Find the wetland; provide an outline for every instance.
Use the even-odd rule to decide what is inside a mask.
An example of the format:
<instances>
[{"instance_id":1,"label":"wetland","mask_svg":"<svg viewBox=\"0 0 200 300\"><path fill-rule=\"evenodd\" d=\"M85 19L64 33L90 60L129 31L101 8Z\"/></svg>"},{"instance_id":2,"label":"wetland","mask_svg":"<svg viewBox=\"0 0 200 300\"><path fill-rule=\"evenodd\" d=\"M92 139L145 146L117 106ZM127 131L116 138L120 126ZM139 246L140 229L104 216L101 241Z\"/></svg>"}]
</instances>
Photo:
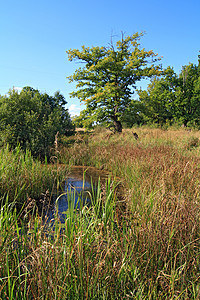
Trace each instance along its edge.
<instances>
[{"instance_id":1,"label":"wetland","mask_svg":"<svg viewBox=\"0 0 200 300\"><path fill-rule=\"evenodd\" d=\"M66 137L60 140L58 158L59 164L49 165L32 158L31 153L22 151L18 148L11 152L8 147L0 150L0 170L1 174L0 189L1 198L0 223L0 298L6 299L200 299L200 266L200 160L199 131L190 131L172 128L168 130L144 128L134 128L138 136L137 141L130 130L123 130L122 134L109 136L106 130L94 132L89 136L87 144L84 140L76 142L76 137ZM54 215L55 203L51 216L54 220L54 228L47 226L36 205L37 201L44 201L47 194L57 203L60 210L61 218ZM80 199L82 194L88 196L85 205ZM71 207L65 194L72 195ZM117 191L120 182L120 195Z\"/></svg>"}]
</instances>

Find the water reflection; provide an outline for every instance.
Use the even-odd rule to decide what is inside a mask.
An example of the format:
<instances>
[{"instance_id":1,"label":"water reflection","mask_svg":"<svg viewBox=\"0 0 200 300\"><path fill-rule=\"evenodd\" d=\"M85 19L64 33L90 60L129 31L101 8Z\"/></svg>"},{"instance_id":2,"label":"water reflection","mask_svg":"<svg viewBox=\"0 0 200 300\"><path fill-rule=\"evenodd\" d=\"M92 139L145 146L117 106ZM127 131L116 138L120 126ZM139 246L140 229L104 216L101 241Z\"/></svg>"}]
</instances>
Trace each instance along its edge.
<instances>
[{"instance_id":1,"label":"water reflection","mask_svg":"<svg viewBox=\"0 0 200 300\"><path fill-rule=\"evenodd\" d=\"M109 175L105 172L100 171L94 168L77 167L73 167L68 177L65 181L63 185L63 189L60 195L56 195L54 198L53 208L49 210L48 215L48 219L50 220L55 218L55 214L57 213L59 218L62 223L65 221L66 216L65 212L69 209L80 209L82 206L91 204L90 196L92 193L92 184L94 189L97 184L98 180L104 181Z\"/></svg>"}]
</instances>

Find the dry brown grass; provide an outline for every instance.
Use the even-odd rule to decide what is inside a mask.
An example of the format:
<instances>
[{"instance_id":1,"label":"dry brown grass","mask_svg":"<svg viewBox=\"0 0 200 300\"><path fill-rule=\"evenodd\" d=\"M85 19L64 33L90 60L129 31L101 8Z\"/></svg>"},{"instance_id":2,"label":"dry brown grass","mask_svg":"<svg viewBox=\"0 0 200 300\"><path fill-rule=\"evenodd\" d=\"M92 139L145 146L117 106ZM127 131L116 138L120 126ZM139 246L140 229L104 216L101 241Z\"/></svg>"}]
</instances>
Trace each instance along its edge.
<instances>
[{"instance_id":1,"label":"dry brown grass","mask_svg":"<svg viewBox=\"0 0 200 300\"><path fill-rule=\"evenodd\" d=\"M74 214L73 219L67 218L64 231L58 226L53 239L43 235L40 224L38 232L35 218L29 224L28 233L29 239L25 239L27 255L24 260L24 268L28 268L28 279L27 292L31 297L40 298L44 295L49 298L68 299L200 299L200 201L200 157L198 140L200 136L198 131L150 129L146 128L124 129L121 135L110 135L109 131L100 131L88 136L88 143L78 135L72 143L60 150L63 161L69 163L100 167L112 172L120 183L120 189L113 192L113 202L108 202L113 183L104 190L99 191L100 202L102 213L98 211L98 203L89 209L84 210L80 215ZM2 259L6 265L6 254L9 248L9 244L4 250ZM137 132L138 140L134 138L132 131ZM11 240L14 230L10 234ZM24 282L19 283L23 286Z\"/></svg>"},{"instance_id":2,"label":"dry brown grass","mask_svg":"<svg viewBox=\"0 0 200 300\"><path fill-rule=\"evenodd\" d=\"M121 134L111 135L107 130L92 134L87 150L83 153L84 157L88 156L88 165L103 166L121 179L123 186L123 198L126 202L124 214L126 218L127 225L132 233L128 237L128 244L133 246L133 255L137 261L136 265L141 267L145 279L156 283L169 300L179 296L185 288L184 298L188 300L187 291L192 285L186 278L193 278L190 282L199 281L200 275L197 265L199 264L200 226L199 227L200 213L200 150L199 143L200 135L199 131L150 129L146 128L125 129ZM139 137L137 141L131 132L136 132Z\"/></svg>"}]
</instances>

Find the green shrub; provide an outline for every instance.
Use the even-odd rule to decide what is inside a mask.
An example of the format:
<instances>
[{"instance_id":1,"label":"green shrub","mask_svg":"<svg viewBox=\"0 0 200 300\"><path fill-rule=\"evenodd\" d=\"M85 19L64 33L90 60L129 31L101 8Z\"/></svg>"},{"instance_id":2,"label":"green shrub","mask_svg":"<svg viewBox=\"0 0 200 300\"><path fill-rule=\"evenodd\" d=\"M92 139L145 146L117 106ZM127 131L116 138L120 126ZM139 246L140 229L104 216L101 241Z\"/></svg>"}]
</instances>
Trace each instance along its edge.
<instances>
[{"instance_id":1,"label":"green shrub","mask_svg":"<svg viewBox=\"0 0 200 300\"><path fill-rule=\"evenodd\" d=\"M68 111L65 107L66 102L63 96L57 91L53 97L46 94L41 94L39 91L29 87L25 87L20 93L12 89L7 96L0 97L0 142L2 145L8 143L13 150L19 143L23 150L30 150L34 157L40 156L42 158L50 156L50 150L53 145L57 131L61 134L66 134L68 130L73 128Z\"/></svg>"}]
</instances>

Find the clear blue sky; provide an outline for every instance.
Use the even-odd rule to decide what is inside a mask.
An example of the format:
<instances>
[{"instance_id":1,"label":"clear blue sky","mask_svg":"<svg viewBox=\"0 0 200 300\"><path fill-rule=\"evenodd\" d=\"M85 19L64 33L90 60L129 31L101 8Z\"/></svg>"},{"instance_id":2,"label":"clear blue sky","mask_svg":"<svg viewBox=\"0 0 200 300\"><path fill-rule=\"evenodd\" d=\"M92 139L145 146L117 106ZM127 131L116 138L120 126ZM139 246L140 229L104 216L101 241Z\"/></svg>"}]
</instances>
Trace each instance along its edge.
<instances>
[{"instance_id":1,"label":"clear blue sky","mask_svg":"<svg viewBox=\"0 0 200 300\"><path fill-rule=\"evenodd\" d=\"M119 38L122 30L127 36L137 32L146 31L145 35L141 40L141 44L147 51L151 49L163 57L162 62L163 66L173 66L175 71L179 73L182 66L190 62L197 64L200 47L200 0L145 0L141 1L129 0L55 0L17 0L5 0L0 3L0 36L1 40L0 55L0 95L6 94L10 88L15 87L21 88L25 86L30 86L52 95L58 90L63 94L68 102L67 106L72 114L83 108L77 99L70 98L69 94L76 86L68 83L67 76L71 75L79 65L68 61L66 50L75 48L79 48L83 45L88 46L107 46L112 35L116 36L116 42Z\"/></svg>"}]
</instances>

